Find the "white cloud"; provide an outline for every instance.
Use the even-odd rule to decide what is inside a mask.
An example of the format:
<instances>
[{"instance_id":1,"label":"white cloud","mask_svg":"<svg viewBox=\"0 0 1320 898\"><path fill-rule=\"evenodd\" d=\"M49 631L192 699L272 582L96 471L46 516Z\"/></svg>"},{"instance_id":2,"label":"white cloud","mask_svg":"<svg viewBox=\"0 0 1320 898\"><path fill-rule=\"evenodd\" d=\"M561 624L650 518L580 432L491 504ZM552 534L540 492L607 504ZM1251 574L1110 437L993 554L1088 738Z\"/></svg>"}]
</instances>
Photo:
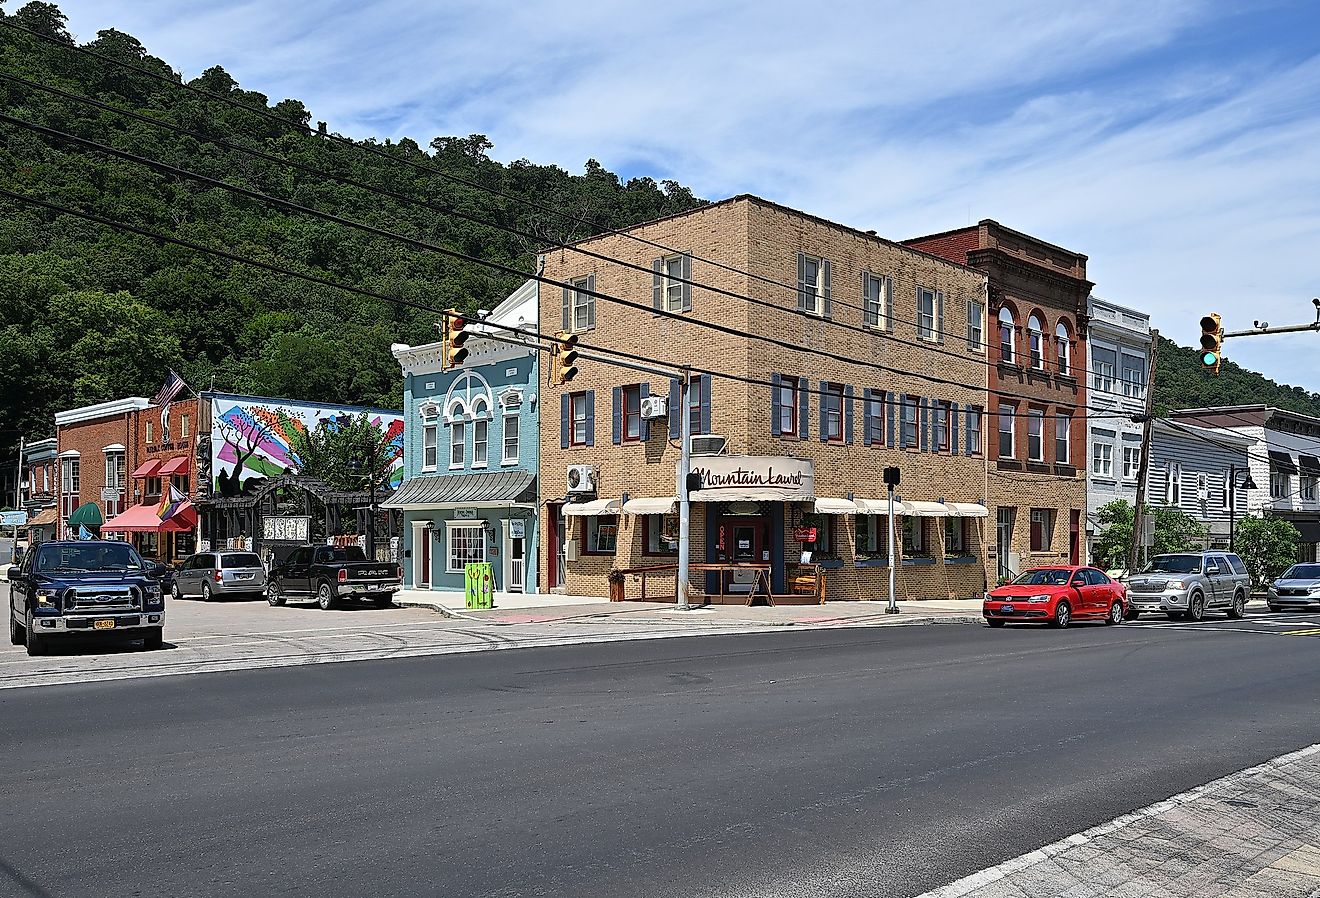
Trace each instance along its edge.
<instances>
[{"instance_id":1,"label":"white cloud","mask_svg":"<svg viewBox=\"0 0 1320 898\"><path fill-rule=\"evenodd\" d=\"M1233 327L1264 317L1277 322L1307 319L1317 286L1313 261L1320 218L1320 60L1291 60L1246 41L1231 58L1199 59L1182 41L1234 23L1210 3L1111 0L1065 5L1025 0L992 3L950 2L727 3L584 0L425 3L414 0L186 3L179 0L64 0L73 30L83 39L110 25L138 36L153 52L192 74L219 63L244 85L275 98L297 97L336 130L357 136L430 138L442 134L487 133L502 160L523 157L576 169L587 159L680 181L711 198L746 190L896 238L945 229L985 216L1089 254L1098 294L1152 311L1167 336L1190 343L1200 314L1214 306ZM1304 352L1307 336L1289 341L1258 337L1230 346L1239 360L1278 379L1320 388L1320 353Z\"/></svg>"}]
</instances>

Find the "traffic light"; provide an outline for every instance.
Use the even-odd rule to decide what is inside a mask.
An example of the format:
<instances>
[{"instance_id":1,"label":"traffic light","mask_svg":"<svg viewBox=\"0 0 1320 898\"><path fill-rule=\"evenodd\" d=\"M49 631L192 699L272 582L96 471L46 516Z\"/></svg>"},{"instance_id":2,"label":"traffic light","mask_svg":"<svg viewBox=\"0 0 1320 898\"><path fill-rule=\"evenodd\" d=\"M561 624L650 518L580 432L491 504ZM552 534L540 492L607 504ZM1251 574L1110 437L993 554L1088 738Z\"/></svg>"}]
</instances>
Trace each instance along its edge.
<instances>
[{"instance_id":1,"label":"traffic light","mask_svg":"<svg viewBox=\"0 0 1320 898\"><path fill-rule=\"evenodd\" d=\"M565 333L561 332L557 335L554 345L552 375L555 383L559 385L567 384L577 375L578 369L576 364L578 357L577 345L579 338L577 334Z\"/></svg>"},{"instance_id":2,"label":"traffic light","mask_svg":"<svg viewBox=\"0 0 1320 898\"><path fill-rule=\"evenodd\" d=\"M1200 320L1201 332L1201 362L1205 370L1218 375L1222 358L1222 349L1223 331L1221 317L1218 313L1211 313Z\"/></svg>"},{"instance_id":3,"label":"traffic light","mask_svg":"<svg viewBox=\"0 0 1320 898\"><path fill-rule=\"evenodd\" d=\"M459 367L466 358L469 352L464 346L469 334L465 329L467 322L465 317L456 309L448 309L445 314L443 349L443 368L447 369Z\"/></svg>"}]
</instances>

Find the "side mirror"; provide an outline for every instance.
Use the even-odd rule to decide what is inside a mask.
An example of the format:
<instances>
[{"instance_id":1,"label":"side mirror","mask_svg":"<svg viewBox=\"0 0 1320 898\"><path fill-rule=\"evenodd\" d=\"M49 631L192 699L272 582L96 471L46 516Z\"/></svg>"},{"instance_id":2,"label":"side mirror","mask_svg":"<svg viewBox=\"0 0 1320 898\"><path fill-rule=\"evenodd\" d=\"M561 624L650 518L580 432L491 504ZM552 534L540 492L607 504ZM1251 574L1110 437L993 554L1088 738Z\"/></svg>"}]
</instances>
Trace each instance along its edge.
<instances>
[{"instance_id":1,"label":"side mirror","mask_svg":"<svg viewBox=\"0 0 1320 898\"><path fill-rule=\"evenodd\" d=\"M21 568L17 566L9 566L6 574L8 581L13 582L21 577Z\"/></svg>"},{"instance_id":2,"label":"side mirror","mask_svg":"<svg viewBox=\"0 0 1320 898\"><path fill-rule=\"evenodd\" d=\"M159 562L151 562L147 568L147 575L151 578L156 579L160 579L164 577L168 570L166 566Z\"/></svg>"}]
</instances>

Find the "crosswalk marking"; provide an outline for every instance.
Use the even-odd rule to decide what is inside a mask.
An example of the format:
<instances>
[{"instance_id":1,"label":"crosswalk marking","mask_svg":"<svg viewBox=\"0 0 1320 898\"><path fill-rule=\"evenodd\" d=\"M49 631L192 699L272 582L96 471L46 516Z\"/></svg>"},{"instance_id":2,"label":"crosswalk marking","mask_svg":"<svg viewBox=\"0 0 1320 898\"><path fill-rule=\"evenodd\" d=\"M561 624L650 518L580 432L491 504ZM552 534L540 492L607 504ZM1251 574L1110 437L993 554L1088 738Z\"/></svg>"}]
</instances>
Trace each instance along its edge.
<instances>
[{"instance_id":1,"label":"crosswalk marking","mask_svg":"<svg viewBox=\"0 0 1320 898\"><path fill-rule=\"evenodd\" d=\"M1295 636L1320 636L1320 628L1314 628L1312 629L1292 630L1284 631L1282 635Z\"/></svg>"}]
</instances>

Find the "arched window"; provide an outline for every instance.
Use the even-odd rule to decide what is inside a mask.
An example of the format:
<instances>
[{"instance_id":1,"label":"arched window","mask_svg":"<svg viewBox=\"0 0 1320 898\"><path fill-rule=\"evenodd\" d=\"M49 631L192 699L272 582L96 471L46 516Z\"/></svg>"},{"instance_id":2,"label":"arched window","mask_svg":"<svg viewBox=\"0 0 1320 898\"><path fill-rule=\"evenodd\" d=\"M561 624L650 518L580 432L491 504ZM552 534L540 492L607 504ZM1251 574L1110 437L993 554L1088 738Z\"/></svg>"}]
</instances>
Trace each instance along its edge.
<instances>
[{"instance_id":1,"label":"arched window","mask_svg":"<svg viewBox=\"0 0 1320 898\"><path fill-rule=\"evenodd\" d=\"M1061 320L1056 327L1056 349L1058 368L1058 372L1063 375L1069 375L1071 371L1071 347L1069 331L1065 323Z\"/></svg>"},{"instance_id":2,"label":"arched window","mask_svg":"<svg viewBox=\"0 0 1320 898\"><path fill-rule=\"evenodd\" d=\"M1043 332L1043 325L1041 320L1034 312L1028 319L1028 344L1031 368L1044 369Z\"/></svg>"},{"instance_id":3,"label":"arched window","mask_svg":"<svg viewBox=\"0 0 1320 898\"><path fill-rule=\"evenodd\" d=\"M1002 307L998 314L998 323L1001 360L1012 365L1015 361L1015 322L1012 311L1006 307Z\"/></svg>"},{"instance_id":4,"label":"arched window","mask_svg":"<svg viewBox=\"0 0 1320 898\"><path fill-rule=\"evenodd\" d=\"M489 402L483 397L478 397L473 404L473 449L472 466L476 468L487 467L489 426L491 416Z\"/></svg>"}]
</instances>

